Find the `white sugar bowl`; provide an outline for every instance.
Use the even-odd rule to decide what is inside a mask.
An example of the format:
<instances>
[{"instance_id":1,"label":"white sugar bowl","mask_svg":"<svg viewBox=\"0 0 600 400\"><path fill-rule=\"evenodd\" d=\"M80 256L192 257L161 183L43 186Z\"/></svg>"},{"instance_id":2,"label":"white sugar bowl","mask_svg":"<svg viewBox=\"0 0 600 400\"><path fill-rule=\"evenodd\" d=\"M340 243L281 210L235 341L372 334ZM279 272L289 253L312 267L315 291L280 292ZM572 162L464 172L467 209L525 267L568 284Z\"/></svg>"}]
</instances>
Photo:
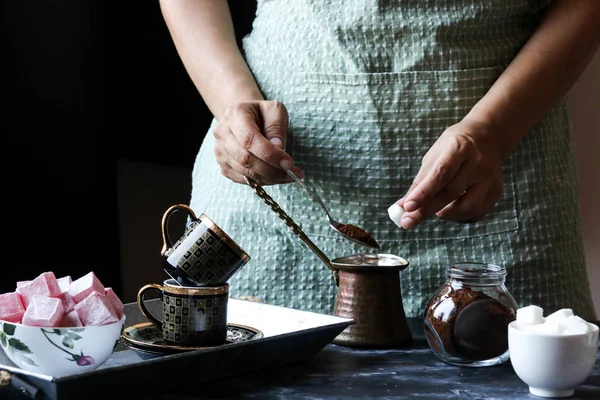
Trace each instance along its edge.
<instances>
[{"instance_id":1,"label":"white sugar bowl","mask_svg":"<svg viewBox=\"0 0 600 400\"><path fill-rule=\"evenodd\" d=\"M575 387L584 382L590 374L594 366L597 357L599 342L599 327L590 323L591 332L574 334L552 334L519 328L517 320L509 323L508 336L510 360L515 371L519 378L529 386L530 393L542 397L567 397L573 395Z\"/></svg>"}]
</instances>

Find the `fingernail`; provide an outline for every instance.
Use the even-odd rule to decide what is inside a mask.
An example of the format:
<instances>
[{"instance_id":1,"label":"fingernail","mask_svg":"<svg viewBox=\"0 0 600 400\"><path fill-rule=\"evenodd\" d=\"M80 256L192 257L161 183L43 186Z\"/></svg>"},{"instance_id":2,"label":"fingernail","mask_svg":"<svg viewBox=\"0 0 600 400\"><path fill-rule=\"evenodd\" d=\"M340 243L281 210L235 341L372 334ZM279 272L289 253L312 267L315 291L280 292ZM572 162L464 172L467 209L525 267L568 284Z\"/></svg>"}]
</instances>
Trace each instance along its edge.
<instances>
[{"instance_id":1,"label":"fingernail","mask_svg":"<svg viewBox=\"0 0 600 400\"><path fill-rule=\"evenodd\" d=\"M283 149L283 143L281 139L276 137L272 138L271 137L270 141L272 144L282 149Z\"/></svg>"},{"instance_id":2,"label":"fingernail","mask_svg":"<svg viewBox=\"0 0 600 400\"><path fill-rule=\"evenodd\" d=\"M283 160L281 160L279 165L280 165L281 168L286 169L290 169L292 168L292 164L289 160L285 159Z\"/></svg>"},{"instance_id":3,"label":"fingernail","mask_svg":"<svg viewBox=\"0 0 600 400\"><path fill-rule=\"evenodd\" d=\"M404 206L405 211L410 212L415 211L418 207L417 203L416 202L411 200L405 203Z\"/></svg>"},{"instance_id":4,"label":"fingernail","mask_svg":"<svg viewBox=\"0 0 600 400\"><path fill-rule=\"evenodd\" d=\"M402 228L401 222L402 216L404 213L404 209L397 204L395 203L387 209L390 218L398 227Z\"/></svg>"},{"instance_id":5,"label":"fingernail","mask_svg":"<svg viewBox=\"0 0 600 400\"><path fill-rule=\"evenodd\" d=\"M414 227L415 225L415 223L413 219L409 217L406 217L402 219L401 224L402 228L408 230Z\"/></svg>"}]
</instances>

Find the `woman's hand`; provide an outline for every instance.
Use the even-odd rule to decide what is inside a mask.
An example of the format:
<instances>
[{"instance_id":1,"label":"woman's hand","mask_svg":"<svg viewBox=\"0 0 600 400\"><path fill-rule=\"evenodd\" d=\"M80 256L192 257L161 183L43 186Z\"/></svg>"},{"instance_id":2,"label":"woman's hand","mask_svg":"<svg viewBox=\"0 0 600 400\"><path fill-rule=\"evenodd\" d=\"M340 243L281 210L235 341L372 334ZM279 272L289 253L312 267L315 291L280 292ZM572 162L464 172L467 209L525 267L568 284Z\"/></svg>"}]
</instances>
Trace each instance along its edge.
<instances>
[{"instance_id":1,"label":"woman's hand","mask_svg":"<svg viewBox=\"0 0 600 400\"><path fill-rule=\"evenodd\" d=\"M214 150L223 175L237 183L245 183L244 176L248 176L262 185L285 183L290 182L291 178L283 169L290 169L301 177L303 171L293 166L293 160L285 151L288 122L288 115L285 107L280 101L251 101L236 104L227 108L213 131L215 139Z\"/></svg>"},{"instance_id":2,"label":"woman's hand","mask_svg":"<svg viewBox=\"0 0 600 400\"><path fill-rule=\"evenodd\" d=\"M600 2L591 0L585 1L554 0L550 4L534 33L483 98L476 104L463 121L447 129L425 156L420 170L412 186L404 197L391 206L388 212L395 221L401 218L401 226L409 230L431 215L436 214L441 218L461 222L475 221L483 217L493 206L500 197L502 189L501 163L526 134L564 95L577 79L600 45Z\"/></svg>"},{"instance_id":3,"label":"woman's hand","mask_svg":"<svg viewBox=\"0 0 600 400\"><path fill-rule=\"evenodd\" d=\"M277 101L266 101L241 53L237 43L228 2L209 0L160 0L160 7L174 42L188 73L205 102L218 122L213 132L215 139L214 150L223 175L238 183L244 183L244 174L263 185L287 182L292 180L282 168L290 168L298 175L302 176L302 171L293 167L293 161L285 151L288 117L286 109L282 103Z\"/></svg>"},{"instance_id":4,"label":"woman's hand","mask_svg":"<svg viewBox=\"0 0 600 400\"><path fill-rule=\"evenodd\" d=\"M421 168L406 195L396 203L405 210L400 223L404 229L411 229L435 213L439 218L463 223L474 222L484 217L501 197L503 186L501 167L502 158L497 141L497 134L488 125L476 120L465 118L460 122L448 128L438 139L423 158Z\"/></svg>"}]
</instances>

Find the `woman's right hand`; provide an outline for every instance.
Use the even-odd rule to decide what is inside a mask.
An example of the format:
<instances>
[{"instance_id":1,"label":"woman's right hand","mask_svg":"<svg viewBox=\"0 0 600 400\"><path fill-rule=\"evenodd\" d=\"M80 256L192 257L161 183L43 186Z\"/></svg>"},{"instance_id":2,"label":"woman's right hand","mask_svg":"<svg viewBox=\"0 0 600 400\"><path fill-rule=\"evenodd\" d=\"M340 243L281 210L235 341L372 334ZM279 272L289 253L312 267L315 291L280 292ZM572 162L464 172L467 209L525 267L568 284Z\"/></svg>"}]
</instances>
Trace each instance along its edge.
<instances>
[{"instance_id":1,"label":"woman's right hand","mask_svg":"<svg viewBox=\"0 0 600 400\"><path fill-rule=\"evenodd\" d=\"M301 177L302 171L293 167L293 159L285 152L288 116L285 106L280 101L265 101L263 95L238 46L228 2L209 0L161 0L159 4L178 52L192 80L212 114L219 121L213 132L215 138L214 151L223 175L236 183L245 183L244 175L263 185L292 182L284 168L290 169Z\"/></svg>"},{"instance_id":2,"label":"woman's right hand","mask_svg":"<svg viewBox=\"0 0 600 400\"><path fill-rule=\"evenodd\" d=\"M302 171L293 165L293 160L285 151L288 122L288 113L284 105L279 101L263 101L241 102L227 108L213 131L215 139L214 148L216 159L221 168L221 173L226 177L237 183L245 183L244 176L248 176L262 185L268 185L286 183L293 181L284 169L290 169L302 178Z\"/></svg>"}]
</instances>

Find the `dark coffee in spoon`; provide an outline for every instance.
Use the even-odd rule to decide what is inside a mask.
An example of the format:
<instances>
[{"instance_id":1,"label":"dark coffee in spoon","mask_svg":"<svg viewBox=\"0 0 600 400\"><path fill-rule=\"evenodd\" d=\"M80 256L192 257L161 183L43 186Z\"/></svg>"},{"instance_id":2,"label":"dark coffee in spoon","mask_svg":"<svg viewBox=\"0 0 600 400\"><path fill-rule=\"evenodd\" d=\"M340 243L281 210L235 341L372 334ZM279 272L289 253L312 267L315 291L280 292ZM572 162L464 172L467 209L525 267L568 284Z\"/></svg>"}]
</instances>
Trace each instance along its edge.
<instances>
[{"instance_id":1,"label":"dark coffee in spoon","mask_svg":"<svg viewBox=\"0 0 600 400\"><path fill-rule=\"evenodd\" d=\"M357 226L350 224L340 224L337 228L341 233L367 245L367 246L378 249L380 247L376 240L365 230Z\"/></svg>"}]
</instances>

